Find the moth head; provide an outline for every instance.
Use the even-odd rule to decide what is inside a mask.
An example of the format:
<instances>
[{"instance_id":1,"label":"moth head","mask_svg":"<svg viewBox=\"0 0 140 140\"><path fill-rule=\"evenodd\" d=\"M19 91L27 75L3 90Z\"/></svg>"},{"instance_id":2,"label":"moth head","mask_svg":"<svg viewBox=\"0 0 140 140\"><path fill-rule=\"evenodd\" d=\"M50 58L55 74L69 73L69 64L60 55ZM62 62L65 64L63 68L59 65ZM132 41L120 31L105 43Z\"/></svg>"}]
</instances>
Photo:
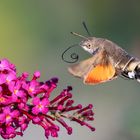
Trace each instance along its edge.
<instances>
[{"instance_id":1,"label":"moth head","mask_svg":"<svg viewBox=\"0 0 140 140\"><path fill-rule=\"evenodd\" d=\"M71 32L73 35L78 36L84 39L80 42L80 44L79 45L86 51L93 55L94 54L98 51L99 47L101 44L103 39L94 37L86 37L77 33L73 32Z\"/></svg>"},{"instance_id":2,"label":"moth head","mask_svg":"<svg viewBox=\"0 0 140 140\"><path fill-rule=\"evenodd\" d=\"M93 37L90 37L86 39L82 41L81 40L80 46L86 51L93 55L94 54L98 51L99 47L99 45L97 45L97 38Z\"/></svg>"}]
</instances>

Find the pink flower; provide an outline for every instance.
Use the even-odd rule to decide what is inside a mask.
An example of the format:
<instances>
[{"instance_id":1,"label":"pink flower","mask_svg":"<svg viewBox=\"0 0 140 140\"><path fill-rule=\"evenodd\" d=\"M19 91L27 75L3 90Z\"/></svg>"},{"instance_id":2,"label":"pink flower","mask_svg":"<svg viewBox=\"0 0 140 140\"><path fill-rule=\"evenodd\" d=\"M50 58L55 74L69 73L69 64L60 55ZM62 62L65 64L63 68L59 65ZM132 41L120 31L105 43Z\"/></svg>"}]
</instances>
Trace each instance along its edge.
<instances>
[{"instance_id":1,"label":"pink flower","mask_svg":"<svg viewBox=\"0 0 140 140\"><path fill-rule=\"evenodd\" d=\"M22 86L26 91L27 89L28 94L33 97L34 95L35 97L35 94L39 93L37 92L41 90L39 89L40 87L40 83L35 80L32 80L32 81L24 83Z\"/></svg>"},{"instance_id":2,"label":"pink flower","mask_svg":"<svg viewBox=\"0 0 140 140\"><path fill-rule=\"evenodd\" d=\"M13 81L9 83L9 90L10 90L12 94L11 97L12 95L12 100L15 101L19 98L25 98L26 97L26 93L25 95L24 90L21 90L21 86L22 86L21 82L19 80L17 81Z\"/></svg>"},{"instance_id":3,"label":"pink flower","mask_svg":"<svg viewBox=\"0 0 140 140\"><path fill-rule=\"evenodd\" d=\"M45 82L41 82L37 81L40 76L40 72L38 71L35 72L31 80L27 80L28 76L29 76L27 72L23 72L21 76L17 76L15 66L6 59L0 60L0 134L2 138L7 139L13 138L18 135L22 136L24 131L28 128L29 122L32 122L33 124L41 126L44 130L46 138L49 138L49 136L58 137L58 133L60 130L58 123L62 125L67 131L69 135L72 133L72 129L65 121L65 119L79 123L81 126L85 126L94 132L95 128L90 125L87 121L92 121L94 120L93 116L94 114L92 110L92 106L91 104L83 108L81 104L73 105L75 101L70 98L72 98L71 87L68 87L55 97L54 99L50 100L51 93L57 86L58 78L53 78Z\"/></svg>"},{"instance_id":4,"label":"pink flower","mask_svg":"<svg viewBox=\"0 0 140 140\"><path fill-rule=\"evenodd\" d=\"M7 74L3 73L0 74L1 79L0 80L0 84L4 84L5 83L9 84L12 80L16 79L16 77L15 73L11 72Z\"/></svg>"},{"instance_id":5,"label":"pink flower","mask_svg":"<svg viewBox=\"0 0 140 140\"><path fill-rule=\"evenodd\" d=\"M11 65L9 61L6 59L4 59L0 61L0 71L9 70L10 70L11 67L9 66Z\"/></svg>"},{"instance_id":6,"label":"pink flower","mask_svg":"<svg viewBox=\"0 0 140 140\"><path fill-rule=\"evenodd\" d=\"M13 138L16 136L16 132L14 128L15 127L9 126L7 126L6 129L5 133L3 132L2 131L2 136L4 139L8 139L10 138L8 137Z\"/></svg>"},{"instance_id":7,"label":"pink flower","mask_svg":"<svg viewBox=\"0 0 140 140\"><path fill-rule=\"evenodd\" d=\"M34 99L33 97L33 102L32 102L34 106L32 109L32 113L36 115L40 113L46 114L48 111L49 100L45 98L44 97L41 101L39 97L35 97Z\"/></svg>"},{"instance_id":8,"label":"pink flower","mask_svg":"<svg viewBox=\"0 0 140 140\"><path fill-rule=\"evenodd\" d=\"M17 110L13 110L9 108L11 107L7 106L2 109L3 111L0 115L0 121L7 124L11 123L13 118L17 118L19 115L19 111Z\"/></svg>"}]
</instances>

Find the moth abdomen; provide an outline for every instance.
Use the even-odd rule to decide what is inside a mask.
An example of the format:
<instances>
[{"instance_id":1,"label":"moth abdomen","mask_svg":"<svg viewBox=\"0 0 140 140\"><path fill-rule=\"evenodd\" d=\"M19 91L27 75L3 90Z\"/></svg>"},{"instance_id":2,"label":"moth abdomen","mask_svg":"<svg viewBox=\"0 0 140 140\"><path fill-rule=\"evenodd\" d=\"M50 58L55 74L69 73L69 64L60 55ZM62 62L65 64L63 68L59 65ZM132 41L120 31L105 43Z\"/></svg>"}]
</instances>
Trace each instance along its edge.
<instances>
[{"instance_id":1,"label":"moth abdomen","mask_svg":"<svg viewBox=\"0 0 140 140\"><path fill-rule=\"evenodd\" d=\"M121 73L120 74L124 77L125 77L129 79L136 79L139 83L140 81L140 62L137 58L131 57L131 59L124 65L123 66L121 70Z\"/></svg>"}]
</instances>

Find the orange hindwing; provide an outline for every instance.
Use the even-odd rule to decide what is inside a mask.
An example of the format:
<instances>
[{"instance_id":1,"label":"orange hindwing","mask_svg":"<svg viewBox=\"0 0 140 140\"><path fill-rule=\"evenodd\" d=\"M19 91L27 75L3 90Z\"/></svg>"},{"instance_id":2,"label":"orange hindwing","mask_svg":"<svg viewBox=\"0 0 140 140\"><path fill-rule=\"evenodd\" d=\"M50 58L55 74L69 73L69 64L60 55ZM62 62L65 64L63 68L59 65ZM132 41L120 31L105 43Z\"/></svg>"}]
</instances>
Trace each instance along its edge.
<instances>
[{"instance_id":1,"label":"orange hindwing","mask_svg":"<svg viewBox=\"0 0 140 140\"><path fill-rule=\"evenodd\" d=\"M84 80L85 83L88 84L96 84L110 80L113 78L114 78L115 74L115 69L113 65L111 64L105 65L107 64L99 64L97 65L91 69L87 75L86 76Z\"/></svg>"}]
</instances>

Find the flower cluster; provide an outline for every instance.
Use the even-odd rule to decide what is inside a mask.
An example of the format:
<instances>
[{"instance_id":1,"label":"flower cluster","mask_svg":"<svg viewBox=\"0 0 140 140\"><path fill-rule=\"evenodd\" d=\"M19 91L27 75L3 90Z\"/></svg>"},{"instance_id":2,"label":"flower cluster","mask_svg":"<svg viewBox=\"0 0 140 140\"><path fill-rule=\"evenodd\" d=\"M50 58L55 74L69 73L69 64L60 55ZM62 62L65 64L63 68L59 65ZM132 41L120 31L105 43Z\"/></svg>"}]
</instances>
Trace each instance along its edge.
<instances>
[{"instance_id":1,"label":"flower cluster","mask_svg":"<svg viewBox=\"0 0 140 140\"><path fill-rule=\"evenodd\" d=\"M68 87L61 92L58 96L51 100L49 98L51 93L57 86L58 78L53 78L45 82L40 82L36 80L40 77L40 72L36 71L33 75L33 77L31 80L27 80L28 78L28 73L24 72L21 76L17 76L16 67L12 64L6 59L0 60L0 135L5 139L13 138L18 135L22 136L24 131L25 131L31 121L34 124L40 125L45 131L46 138L50 137L48 136L56 137L58 136L59 126L55 124L56 121L60 123L64 127L66 128L68 134L72 134L72 127L68 126L64 119L69 119L70 121L74 121L78 123L83 126L85 125L93 131L96 129L86 122L88 121L92 121L94 113L93 113L91 104L83 108L81 104L77 105L74 105L74 100L72 100L71 87Z\"/></svg>"}]
</instances>

